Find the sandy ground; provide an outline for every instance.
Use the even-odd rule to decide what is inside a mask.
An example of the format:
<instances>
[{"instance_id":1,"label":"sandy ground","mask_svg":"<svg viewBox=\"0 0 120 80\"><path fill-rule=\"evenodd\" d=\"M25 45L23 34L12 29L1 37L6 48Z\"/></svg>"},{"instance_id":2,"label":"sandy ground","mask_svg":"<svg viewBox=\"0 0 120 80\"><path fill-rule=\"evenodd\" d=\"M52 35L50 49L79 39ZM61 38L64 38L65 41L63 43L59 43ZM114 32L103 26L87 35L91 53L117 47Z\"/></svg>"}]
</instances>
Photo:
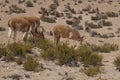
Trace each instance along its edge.
<instances>
[{"instance_id":1,"label":"sandy ground","mask_svg":"<svg viewBox=\"0 0 120 80\"><path fill-rule=\"evenodd\" d=\"M13 62L7 63L3 61L0 61L0 80L11 80L13 79L4 78L6 77L13 74L18 74L22 76L20 79L21 80L64 80L66 71L70 77L71 76L73 79L74 80L97 80L100 76L108 80L120 80L120 72L116 70L115 66L113 64L114 58L119 54L120 50L117 51L109 53L99 53L104 56L103 57L104 70L103 73L96 75L98 76L93 77L89 77L79 71L80 69L80 67L76 67L60 66L54 64L53 62L49 61L45 61L41 59L40 63L43 63L44 65L47 69L46 70L35 73L36 72L28 72L24 71L22 66L18 66L17 64ZM40 7L44 7L48 8L49 4L53 3L52 2L51 0L46 0L46 2L43 1L45 0L38 0L38 2L36 3L34 3L34 7L31 8L27 7L26 8L24 4L18 4L18 0L9 0L10 3L8 4L3 1L5 0L0 0L0 2L2 5L0 5L0 19L1 17L0 23L0 27L2 27L6 28L6 31L0 32L0 43L6 43L8 39L8 27L7 23L8 21L11 17L20 16L38 16L38 17L42 14L38 14L38 12L40 9ZM113 18L108 18L109 21L112 21L113 25L109 27L110 28L112 28L112 30L110 30L106 27L99 29L93 29L93 31L96 31L100 33L111 33L111 32L115 34L115 37L106 39L94 37L90 37L90 35L86 32L83 30L79 30L80 34L85 36L86 38L84 42L88 42L92 44L101 44L100 39L104 43L106 42L118 44L120 47L120 37L117 37L117 35L120 35L115 33L120 26L119 24L120 22L120 15L119 17ZM99 8L101 12L110 11L116 12L120 11L120 3L119 5L117 1L120 1L118 0L113 0L112 4L111 5L107 3L102 3L100 4L96 2L88 2L87 0L82 3L83 4L74 5L74 4L73 0L65 0L63 3L62 0L59 0L60 5L57 9L61 11L64 7L64 4L69 3L70 3L71 7L75 9L76 10L80 9L81 10L90 4L95 4L91 7L94 8L98 7ZM13 4L16 4L21 7L26 9L26 13L16 14L14 13L11 15L6 14L5 11L7 11L9 6ZM42 22L41 20L41 25L48 31L52 30L53 27L58 24L67 25L65 22L66 19L60 18L58 18L56 23L50 23ZM80 15L82 15L83 19L80 24L82 24L84 27L84 23L86 20L90 21L90 19L91 15L84 15L87 13L84 13ZM52 40L53 38L49 36L46 35L46 39L47 38ZM75 41L70 40L71 44L74 44ZM29 79L28 77L27 79L26 75L30 75ZM5 7L1 6L4 5L4 4L6 5ZM39 6L39 3L43 3L41 4Z\"/></svg>"}]
</instances>

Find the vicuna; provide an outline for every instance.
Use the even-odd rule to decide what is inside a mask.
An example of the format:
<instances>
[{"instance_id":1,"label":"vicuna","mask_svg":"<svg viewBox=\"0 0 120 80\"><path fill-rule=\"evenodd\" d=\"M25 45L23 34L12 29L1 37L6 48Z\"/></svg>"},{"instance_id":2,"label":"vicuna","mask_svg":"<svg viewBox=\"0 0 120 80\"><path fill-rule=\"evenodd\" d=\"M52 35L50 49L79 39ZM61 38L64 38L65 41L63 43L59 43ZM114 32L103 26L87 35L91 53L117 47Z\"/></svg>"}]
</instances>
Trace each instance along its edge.
<instances>
[{"instance_id":1,"label":"vicuna","mask_svg":"<svg viewBox=\"0 0 120 80\"><path fill-rule=\"evenodd\" d=\"M25 41L28 35L31 31L32 29L32 25L30 25L30 24L27 20L23 18L20 18L16 17L18 18L13 18L9 19L8 24L9 30L8 34L9 38L8 41L8 43L12 35L12 32L14 32L14 36L13 39L15 43L16 41L17 30L18 31L23 32L23 40Z\"/></svg>"},{"instance_id":2,"label":"vicuna","mask_svg":"<svg viewBox=\"0 0 120 80\"><path fill-rule=\"evenodd\" d=\"M83 36L81 37L78 31L74 29L69 27L69 26L60 25L56 25L53 29L54 43L57 44L60 42L60 38L67 38L75 40L80 41L81 45L82 44L84 36L83 38Z\"/></svg>"},{"instance_id":3,"label":"vicuna","mask_svg":"<svg viewBox=\"0 0 120 80\"><path fill-rule=\"evenodd\" d=\"M32 16L24 16L23 18L29 21L30 23L33 27L33 31L34 31L36 27L40 27L40 20L46 16L48 16L49 15L47 11L44 11L40 17ZM45 29L43 28L41 27L41 29Z\"/></svg>"}]
</instances>

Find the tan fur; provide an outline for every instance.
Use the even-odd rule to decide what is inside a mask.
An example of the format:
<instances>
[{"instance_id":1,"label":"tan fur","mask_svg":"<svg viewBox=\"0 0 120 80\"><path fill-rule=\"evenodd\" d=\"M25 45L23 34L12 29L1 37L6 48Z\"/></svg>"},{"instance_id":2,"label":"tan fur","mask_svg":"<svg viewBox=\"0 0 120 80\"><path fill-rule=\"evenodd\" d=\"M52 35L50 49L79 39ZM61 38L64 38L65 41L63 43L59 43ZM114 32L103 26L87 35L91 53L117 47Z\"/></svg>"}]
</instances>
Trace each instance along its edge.
<instances>
[{"instance_id":1,"label":"tan fur","mask_svg":"<svg viewBox=\"0 0 120 80\"><path fill-rule=\"evenodd\" d=\"M32 26L33 26L33 30L35 30L35 28L40 26L40 20L46 16L48 16L48 12L45 11L40 17L32 16L24 16L23 18L29 21Z\"/></svg>"},{"instance_id":2,"label":"tan fur","mask_svg":"<svg viewBox=\"0 0 120 80\"><path fill-rule=\"evenodd\" d=\"M53 33L54 39L55 44L56 44L60 41L60 37L65 38L70 38L74 40L81 41L82 42L83 41L83 37L80 37L80 35L78 31L69 27L69 26L60 25L56 25L53 29Z\"/></svg>"},{"instance_id":3,"label":"tan fur","mask_svg":"<svg viewBox=\"0 0 120 80\"><path fill-rule=\"evenodd\" d=\"M8 26L12 31L13 33L14 31L14 38L13 38L15 42L16 40L17 31L24 32L22 33L26 32L26 34L27 32L26 37L29 31L30 33L30 28L31 26L29 22L23 18L11 18L11 20L10 18L8 22ZM11 38L11 35L10 36ZM10 39L10 38L9 37L9 39Z\"/></svg>"}]
</instances>

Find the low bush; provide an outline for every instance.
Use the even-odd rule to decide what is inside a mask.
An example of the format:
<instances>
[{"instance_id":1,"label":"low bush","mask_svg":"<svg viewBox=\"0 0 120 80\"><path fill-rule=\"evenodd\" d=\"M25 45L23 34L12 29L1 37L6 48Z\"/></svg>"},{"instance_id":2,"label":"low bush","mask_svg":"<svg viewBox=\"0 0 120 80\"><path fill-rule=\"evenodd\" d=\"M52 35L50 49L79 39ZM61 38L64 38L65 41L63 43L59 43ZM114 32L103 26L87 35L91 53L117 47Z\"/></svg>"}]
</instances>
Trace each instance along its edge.
<instances>
[{"instance_id":1,"label":"low bush","mask_svg":"<svg viewBox=\"0 0 120 80\"><path fill-rule=\"evenodd\" d=\"M8 52L6 47L2 44L0 44L0 59L2 56L6 56L6 55Z\"/></svg>"},{"instance_id":2,"label":"low bush","mask_svg":"<svg viewBox=\"0 0 120 80\"><path fill-rule=\"evenodd\" d=\"M82 61L85 66L92 65L97 66L95 65L100 65L102 62L102 56L94 52L93 52L91 48L85 45L81 47L79 47L78 52L78 56L80 57L80 61Z\"/></svg>"},{"instance_id":3,"label":"low bush","mask_svg":"<svg viewBox=\"0 0 120 80\"><path fill-rule=\"evenodd\" d=\"M103 26L112 26L112 22L108 21L102 20Z\"/></svg>"},{"instance_id":4,"label":"low bush","mask_svg":"<svg viewBox=\"0 0 120 80\"><path fill-rule=\"evenodd\" d=\"M106 12L106 15L109 17L118 17L120 15L118 13L112 12Z\"/></svg>"},{"instance_id":5,"label":"low bush","mask_svg":"<svg viewBox=\"0 0 120 80\"><path fill-rule=\"evenodd\" d=\"M39 39L41 38L30 37L27 41L28 44L32 45L32 47L37 47L41 49L45 50L51 47L53 47L53 43L51 41L47 40Z\"/></svg>"},{"instance_id":6,"label":"low bush","mask_svg":"<svg viewBox=\"0 0 120 80\"><path fill-rule=\"evenodd\" d=\"M23 59L19 57L17 58L16 58L15 62L19 65L21 65L23 63Z\"/></svg>"},{"instance_id":7,"label":"low bush","mask_svg":"<svg viewBox=\"0 0 120 80\"><path fill-rule=\"evenodd\" d=\"M23 64L24 69L28 71L38 71L39 67L39 63L35 61L32 57L28 57L24 63Z\"/></svg>"},{"instance_id":8,"label":"low bush","mask_svg":"<svg viewBox=\"0 0 120 80\"><path fill-rule=\"evenodd\" d=\"M84 71L86 75L90 76L94 76L98 74L100 72L99 68L100 67L90 66Z\"/></svg>"},{"instance_id":9,"label":"low bush","mask_svg":"<svg viewBox=\"0 0 120 80\"><path fill-rule=\"evenodd\" d=\"M55 23L57 21L53 18L48 17L44 17L42 20L42 21L50 23Z\"/></svg>"},{"instance_id":10,"label":"low bush","mask_svg":"<svg viewBox=\"0 0 120 80\"><path fill-rule=\"evenodd\" d=\"M12 44L8 44L7 47L9 51L10 52L14 54L15 56L19 56L24 57L26 56L27 50L29 50L31 47L32 46L27 44L21 43L10 43Z\"/></svg>"},{"instance_id":11,"label":"low bush","mask_svg":"<svg viewBox=\"0 0 120 80\"><path fill-rule=\"evenodd\" d=\"M48 48L47 50L43 51L42 56L44 59L49 59L47 60L51 59L49 60L55 60L56 59L57 60L59 65L63 65L66 64L64 65L74 66L75 65L77 61L76 52L73 47L68 47L66 44L62 43L64 44L60 44L56 46L55 46L52 48Z\"/></svg>"},{"instance_id":12,"label":"low bush","mask_svg":"<svg viewBox=\"0 0 120 80\"><path fill-rule=\"evenodd\" d=\"M15 13L25 13L26 12L25 9L23 9L17 6L18 5L13 5L9 8L9 12L12 13L12 12Z\"/></svg>"},{"instance_id":13,"label":"low bush","mask_svg":"<svg viewBox=\"0 0 120 80\"><path fill-rule=\"evenodd\" d=\"M115 62L113 62L117 69L120 71L120 56L117 56L114 61Z\"/></svg>"},{"instance_id":14,"label":"low bush","mask_svg":"<svg viewBox=\"0 0 120 80\"><path fill-rule=\"evenodd\" d=\"M33 3L31 1L27 1L26 4L27 7L33 7Z\"/></svg>"},{"instance_id":15,"label":"low bush","mask_svg":"<svg viewBox=\"0 0 120 80\"><path fill-rule=\"evenodd\" d=\"M5 31L6 29L2 27L0 27L0 31Z\"/></svg>"},{"instance_id":16,"label":"low bush","mask_svg":"<svg viewBox=\"0 0 120 80\"><path fill-rule=\"evenodd\" d=\"M118 46L119 45L106 43L104 44L100 47L100 52L108 52L118 50Z\"/></svg>"}]
</instances>

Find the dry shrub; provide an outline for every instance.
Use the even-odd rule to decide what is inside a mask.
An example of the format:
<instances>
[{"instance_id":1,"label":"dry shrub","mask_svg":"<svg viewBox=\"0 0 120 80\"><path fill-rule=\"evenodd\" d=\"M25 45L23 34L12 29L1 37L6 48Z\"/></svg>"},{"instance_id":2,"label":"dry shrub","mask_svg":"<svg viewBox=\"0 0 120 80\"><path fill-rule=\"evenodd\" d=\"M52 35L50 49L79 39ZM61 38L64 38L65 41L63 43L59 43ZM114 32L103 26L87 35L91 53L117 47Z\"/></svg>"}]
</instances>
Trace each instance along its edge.
<instances>
[{"instance_id":1,"label":"dry shrub","mask_svg":"<svg viewBox=\"0 0 120 80\"><path fill-rule=\"evenodd\" d=\"M120 71L120 56L117 56L114 60L114 62L113 62L117 69Z\"/></svg>"},{"instance_id":2,"label":"dry shrub","mask_svg":"<svg viewBox=\"0 0 120 80\"><path fill-rule=\"evenodd\" d=\"M0 31L5 31L6 29L2 27L0 27Z\"/></svg>"},{"instance_id":3,"label":"dry shrub","mask_svg":"<svg viewBox=\"0 0 120 80\"><path fill-rule=\"evenodd\" d=\"M34 37L30 37L27 41L28 44L32 45L32 47L37 47L41 49L45 50L51 47L53 47L53 43L51 41L47 40Z\"/></svg>"},{"instance_id":4,"label":"dry shrub","mask_svg":"<svg viewBox=\"0 0 120 80\"><path fill-rule=\"evenodd\" d=\"M33 7L33 3L31 1L27 1L26 4L27 7Z\"/></svg>"},{"instance_id":5,"label":"dry shrub","mask_svg":"<svg viewBox=\"0 0 120 80\"><path fill-rule=\"evenodd\" d=\"M21 43L10 43L12 44L8 44L7 47L9 51L10 52L14 54L15 56L19 56L24 57L26 56L27 50L29 50L31 47L32 46L27 44Z\"/></svg>"},{"instance_id":6,"label":"dry shrub","mask_svg":"<svg viewBox=\"0 0 120 80\"><path fill-rule=\"evenodd\" d=\"M30 71L38 71L39 67L39 63L35 61L32 57L28 57L24 63L23 66L25 70Z\"/></svg>"}]
</instances>

